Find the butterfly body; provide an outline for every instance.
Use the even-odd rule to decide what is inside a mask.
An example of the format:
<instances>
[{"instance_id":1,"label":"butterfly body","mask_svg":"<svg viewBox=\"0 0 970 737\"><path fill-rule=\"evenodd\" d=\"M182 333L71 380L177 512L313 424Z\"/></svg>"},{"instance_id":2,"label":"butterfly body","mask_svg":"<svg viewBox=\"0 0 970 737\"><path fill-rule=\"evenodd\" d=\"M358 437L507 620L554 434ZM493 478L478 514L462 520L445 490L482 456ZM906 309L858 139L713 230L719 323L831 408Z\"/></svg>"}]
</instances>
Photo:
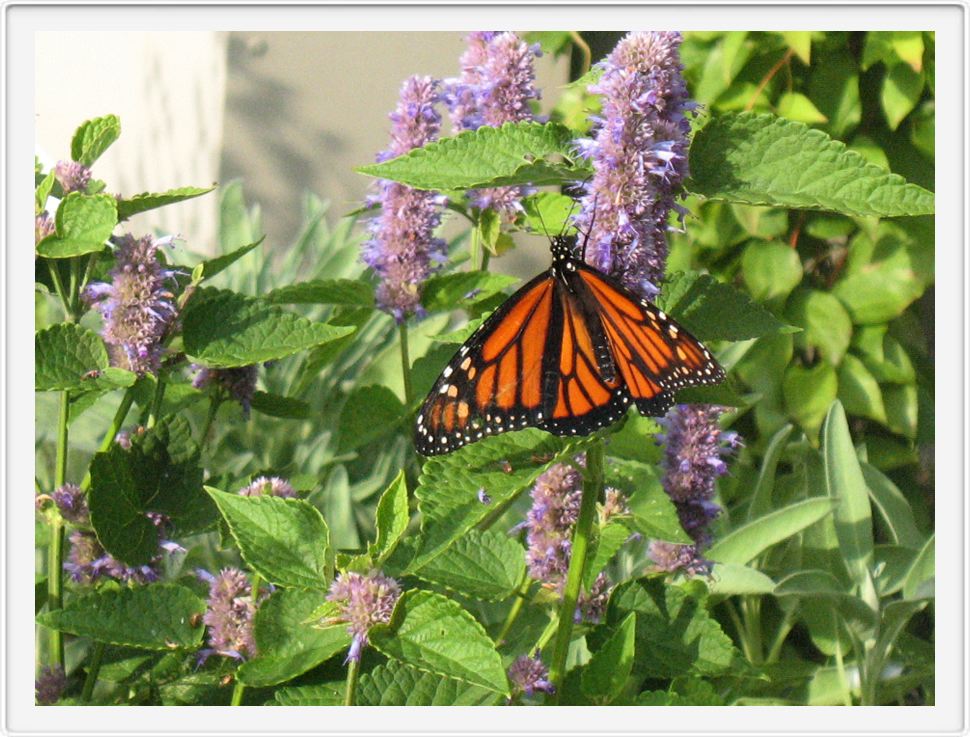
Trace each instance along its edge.
<instances>
[{"instance_id":1,"label":"butterfly body","mask_svg":"<svg viewBox=\"0 0 970 737\"><path fill-rule=\"evenodd\" d=\"M416 449L425 456L446 453L487 436L527 427L537 427L557 435L584 435L616 422L634 402L642 415L661 416L673 402L673 392L688 386L717 383L723 379L722 369L703 346L653 304L637 296L616 281L573 256L573 238L558 237L553 239L551 268L529 281L485 320L448 363L419 411L415 433Z\"/></svg>"}]
</instances>

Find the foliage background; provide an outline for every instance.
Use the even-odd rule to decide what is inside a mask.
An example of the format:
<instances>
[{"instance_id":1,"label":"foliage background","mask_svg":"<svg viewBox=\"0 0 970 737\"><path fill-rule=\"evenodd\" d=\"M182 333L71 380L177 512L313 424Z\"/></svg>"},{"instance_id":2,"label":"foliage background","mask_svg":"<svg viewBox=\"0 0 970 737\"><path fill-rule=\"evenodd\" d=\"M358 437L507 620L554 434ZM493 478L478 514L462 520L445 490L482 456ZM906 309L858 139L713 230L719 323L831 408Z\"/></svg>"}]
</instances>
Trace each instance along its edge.
<instances>
[{"instance_id":1,"label":"foliage background","mask_svg":"<svg viewBox=\"0 0 970 737\"><path fill-rule=\"evenodd\" d=\"M749 541L766 528L747 528L764 512L807 501L825 484L827 448L820 434L834 400L844 406L872 511L868 519L877 623L856 627L856 607L868 594L849 585L852 575L830 516L737 554L733 563L771 578L770 590L761 578L731 579L724 571L707 592L687 583L678 595L650 589L650 596L682 596L697 602L743 659L746 669L731 671L731 659L643 675L649 679L640 703L817 703L933 703L933 615L925 599L933 568L933 275L933 216L880 218L720 202L691 196L686 231L673 237L669 271L701 270L739 288L783 323L802 329L734 344L722 358L731 369L740 405L728 420L746 444L718 491L727 512L718 523L721 542L746 529ZM242 422L237 404L220 404L204 459L210 485L233 491L261 472L286 475L326 519L335 548L360 550L373 538L376 502L403 466L415 480L402 414L403 386L393 320L364 308L297 304L292 308L313 319L359 325L359 333L338 352L329 345L273 363L259 374L263 397L249 422ZM932 34L917 32L710 33L688 33L681 50L691 94L711 113L768 111L824 131L875 163L933 190L934 54ZM210 284L258 296L298 281L341 278L369 280L358 260L362 232L355 216L329 212L326 204L306 194L304 230L275 263L257 249L214 278ZM105 703L228 703L231 688L221 685L218 668L193 673L171 655L137 655L121 647L108 649L108 672L118 679L98 696ZM454 347L433 339L491 305L486 299L458 315L441 308L410 332L416 394L425 392ZM220 246L226 252L260 240L260 207L247 203L242 182L220 186ZM117 392L72 416L68 478L81 478L115 411ZM296 703L310 688L318 699L341 670L332 661L280 688L251 688L246 703ZM53 488L57 395L38 393L36 448L39 488ZM211 570L239 560L214 531L195 538L168 576L182 581L197 565ZM178 413L196 430L206 423L206 404L185 378L168 388L163 414ZM866 644L897 625L890 673L865 693ZM595 101L573 86L561 92L552 118L578 127ZM471 599L463 602L490 630L502 623L503 608ZM38 329L60 320L53 296L38 290L35 317ZM566 34L538 34L547 52L579 55ZM613 563L619 580L643 562L642 552L623 551ZM69 664L81 664L90 645L82 638L69 642ZM495 527L502 530L522 518L526 500L520 499ZM591 46L609 50L617 36L590 34ZM454 258L467 252L467 232L453 242ZM650 448L637 450L639 460L656 463L659 454ZM46 546L48 526L37 524L37 547ZM89 312L82 324L97 330L99 321ZM190 265L199 260L186 252L175 260ZM135 399L140 410L150 401L148 394Z\"/></svg>"}]
</instances>

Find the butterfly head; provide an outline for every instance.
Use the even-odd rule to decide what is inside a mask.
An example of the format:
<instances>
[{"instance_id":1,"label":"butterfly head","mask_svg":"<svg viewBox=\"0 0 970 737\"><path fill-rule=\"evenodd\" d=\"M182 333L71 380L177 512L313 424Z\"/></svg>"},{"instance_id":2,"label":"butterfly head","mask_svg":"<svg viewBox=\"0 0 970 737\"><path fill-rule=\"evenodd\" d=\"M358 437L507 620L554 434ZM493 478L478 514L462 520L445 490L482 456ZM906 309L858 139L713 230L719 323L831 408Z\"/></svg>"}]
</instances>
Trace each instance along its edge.
<instances>
[{"instance_id":1,"label":"butterfly head","mask_svg":"<svg viewBox=\"0 0 970 737\"><path fill-rule=\"evenodd\" d=\"M575 236L564 236L560 235L552 238L551 243L551 250L554 263L560 263L568 260L575 259L574 249L575 241Z\"/></svg>"}]
</instances>

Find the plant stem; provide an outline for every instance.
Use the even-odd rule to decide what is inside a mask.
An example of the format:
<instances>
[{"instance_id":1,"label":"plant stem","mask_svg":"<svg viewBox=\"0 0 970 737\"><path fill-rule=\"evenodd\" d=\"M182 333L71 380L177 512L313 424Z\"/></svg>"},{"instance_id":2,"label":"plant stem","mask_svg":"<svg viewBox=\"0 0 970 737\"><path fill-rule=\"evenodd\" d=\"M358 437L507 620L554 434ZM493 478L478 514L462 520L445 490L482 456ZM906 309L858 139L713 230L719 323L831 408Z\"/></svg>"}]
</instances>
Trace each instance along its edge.
<instances>
[{"instance_id":1,"label":"plant stem","mask_svg":"<svg viewBox=\"0 0 970 737\"><path fill-rule=\"evenodd\" d=\"M786 638L793 627L793 621L790 613L786 612L782 621L779 626L773 642L766 657L765 663L773 663L777 661Z\"/></svg>"},{"instance_id":2,"label":"plant stem","mask_svg":"<svg viewBox=\"0 0 970 737\"><path fill-rule=\"evenodd\" d=\"M411 381L411 374L408 344L408 330L405 322L399 323L400 348L402 364L402 370L405 398L405 403L408 411L410 412L413 401L413 391Z\"/></svg>"},{"instance_id":3,"label":"plant stem","mask_svg":"<svg viewBox=\"0 0 970 737\"><path fill-rule=\"evenodd\" d=\"M223 400L219 394L211 398L207 415L200 438L200 449L203 449L207 443L210 431L218 410Z\"/></svg>"},{"instance_id":4,"label":"plant stem","mask_svg":"<svg viewBox=\"0 0 970 737\"><path fill-rule=\"evenodd\" d=\"M156 388L149 416L146 425L146 429L152 429L157 423L165 391L166 383L160 372L156 379Z\"/></svg>"},{"instance_id":5,"label":"plant stem","mask_svg":"<svg viewBox=\"0 0 970 737\"><path fill-rule=\"evenodd\" d=\"M79 318L80 314L80 302L79 297L80 283L80 263L79 258L75 257L70 259L70 280L69 285L70 307L71 319L76 322Z\"/></svg>"},{"instance_id":6,"label":"plant stem","mask_svg":"<svg viewBox=\"0 0 970 737\"><path fill-rule=\"evenodd\" d=\"M761 627L761 603L759 598L755 596L744 596L741 600L742 611L752 658L751 663L757 665L763 662L763 651Z\"/></svg>"},{"instance_id":7,"label":"plant stem","mask_svg":"<svg viewBox=\"0 0 970 737\"><path fill-rule=\"evenodd\" d=\"M129 387L124 394L110 426L106 433L97 452L105 452L109 449L126 418L134 399L134 391L132 387ZM91 481L90 472L88 472L84 478L80 486L81 490L85 492L89 489Z\"/></svg>"},{"instance_id":8,"label":"plant stem","mask_svg":"<svg viewBox=\"0 0 970 737\"><path fill-rule=\"evenodd\" d=\"M230 706L241 706L245 688L245 686L238 679L237 676L235 683Z\"/></svg>"},{"instance_id":9,"label":"plant stem","mask_svg":"<svg viewBox=\"0 0 970 737\"><path fill-rule=\"evenodd\" d=\"M62 304L66 317L66 321L73 321L73 314L71 308L70 300L62 282L60 275L59 268L56 264L55 260L48 260L48 266L56 292Z\"/></svg>"},{"instance_id":10,"label":"plant stem","mask_svg":"<svg viewBox=\"0 0 970 737\"><path fill-rule=\"evenodd\" d=\"M842 688L844 704L846 706L852 706L852 700L851 691L845 670L844 662L841 644L841 629L834 608L830 611L833 621L836 635L835 638L835 650L834 654L836 661L836 666L839 677L840 684Z\"/></svg>"},{"instance_id":11,"label":"plant stem","mask_svg":"<svg viewBox=\"0 0 970 737\"><path fill-rule=\"evenodd\" d=\"M48 565L48 612L60 609L62 605L62 590L64 534L63 519L58 515L54 515L51 525L51 535ZM69 392L65 390L61 394L61 401L59 410L55 473L55 488L59 488L65 483L66 475L68 442ZM50 632L50 649L49 656L52 666L64 666L64 646L62 632L53 628Z\"/></svg>"},{"instance_id":12,"label":"plant stem","mask_svg":"<svg viewBox=\"0 0 970 737\"><path fill-rule=\"evenodd\" d=\"M725 600L724 605L733 624L737 632L741 644L742 650L746 658L749 662L753 662L753 655L748 640L746 627L744 625L733 604L730 600Z\"/></svg>"},{"instance_id":13,"label":"plant stem","mask_svg":"<svg viewBox=\"0 0 970 737\"><path fill-rule=\"evenodd\" d=\"M89 703L96 685L105 648L105 644L101 642L95 642L90 655L90 660L81 696L82 703Z\"/></svg>"},{"instance_id":14,"label":"plant stem","mask_svg":"<svg viewBox=\"0 0 970 737\"><path fill-rule=\"evenodd\" d=\"M481 267L480 267L482 271L487 271L490 259L491 253L486 249L482 249Z\"/></svg>"},{"instance_id":15,"label":"plant stem","mask_svg":"<svg viewBox=\"0 0 970 737\"><path fill-rule=\"evenodd\" d=\"M574 44L580 51L583 58L580 76L584 75L590 70L592 62L592 54L589 46L577 31L570 31L569 34Z\"/></svg>"},{"instance_id":16,"label":"plant stem","mask_svg":"<svg viewBox=\"0 0 970 737\"><path fill-rule=\"evenodd\" d=\"M496 638L496 644L499 645L503 644L512 626L516 620L526 600L528 591L532 583L532 580L527 575L516 593L515 598L499 633Z\"/></svg>"},{"instance_id":17,"label":"plant stem","mask_svg":"<svg viewBox=\"0 0 970 737\"><path fill-rule=\"evenodd\" d=\"M344 702L344 706L355 706L355 695L358 677L359 667L359 660L355 659L351 659L348 664L348 669L345 693Z\"/></svg>"},{"instance_id":18,"label":"plant stem","mask_svg":"<svg viewBox=\"0 0 970 737\"><path fill-rule=\"evenodd\" d=\"M602 440L595 439L586 454L586 466L583 484L581 505L572 540L570 560L562 602L560 607L558 626L550 669L550 679L559 690L565 671L565 665L570 643L576 607L579 597L585 567L590 535L595 517L596 503L602 491L603 483L604 452Z\"/></svg>"}]
</instances>

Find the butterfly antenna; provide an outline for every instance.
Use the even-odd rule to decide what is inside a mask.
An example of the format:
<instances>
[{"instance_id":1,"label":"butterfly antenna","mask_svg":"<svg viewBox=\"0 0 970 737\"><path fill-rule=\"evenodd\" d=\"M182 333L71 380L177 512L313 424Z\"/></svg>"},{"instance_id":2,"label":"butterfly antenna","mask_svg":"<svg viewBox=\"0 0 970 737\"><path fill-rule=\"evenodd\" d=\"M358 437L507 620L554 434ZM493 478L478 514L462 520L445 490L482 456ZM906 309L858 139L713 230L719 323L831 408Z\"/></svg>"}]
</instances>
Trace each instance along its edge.
<instances>
[{"instance_id":1,"label":"butterfly antenna","mask_svg":"<svg viewBox=\"0 0 970 737\"><path fill-rule=\"evenodd\" d=\"M541 210L537 205L535 211L539 218L543 228L544 232L547 237L550 237L550 234L542 216Z\"/></svg>"},{"instance_id":2,"label":"butterfly antenna","mask_svg":"<svg viewBox=\"0 0 970 737\"><path fill-rule=\"evenodd\" d=\"M596 213L597 211L596 206L598 199L598 191L594 197L593 208L590 223L588 228L584 235L584 240L582 246L582 260L586 262L586 255L587 245L595 223Z\"/></svg>"}]
</instances>

